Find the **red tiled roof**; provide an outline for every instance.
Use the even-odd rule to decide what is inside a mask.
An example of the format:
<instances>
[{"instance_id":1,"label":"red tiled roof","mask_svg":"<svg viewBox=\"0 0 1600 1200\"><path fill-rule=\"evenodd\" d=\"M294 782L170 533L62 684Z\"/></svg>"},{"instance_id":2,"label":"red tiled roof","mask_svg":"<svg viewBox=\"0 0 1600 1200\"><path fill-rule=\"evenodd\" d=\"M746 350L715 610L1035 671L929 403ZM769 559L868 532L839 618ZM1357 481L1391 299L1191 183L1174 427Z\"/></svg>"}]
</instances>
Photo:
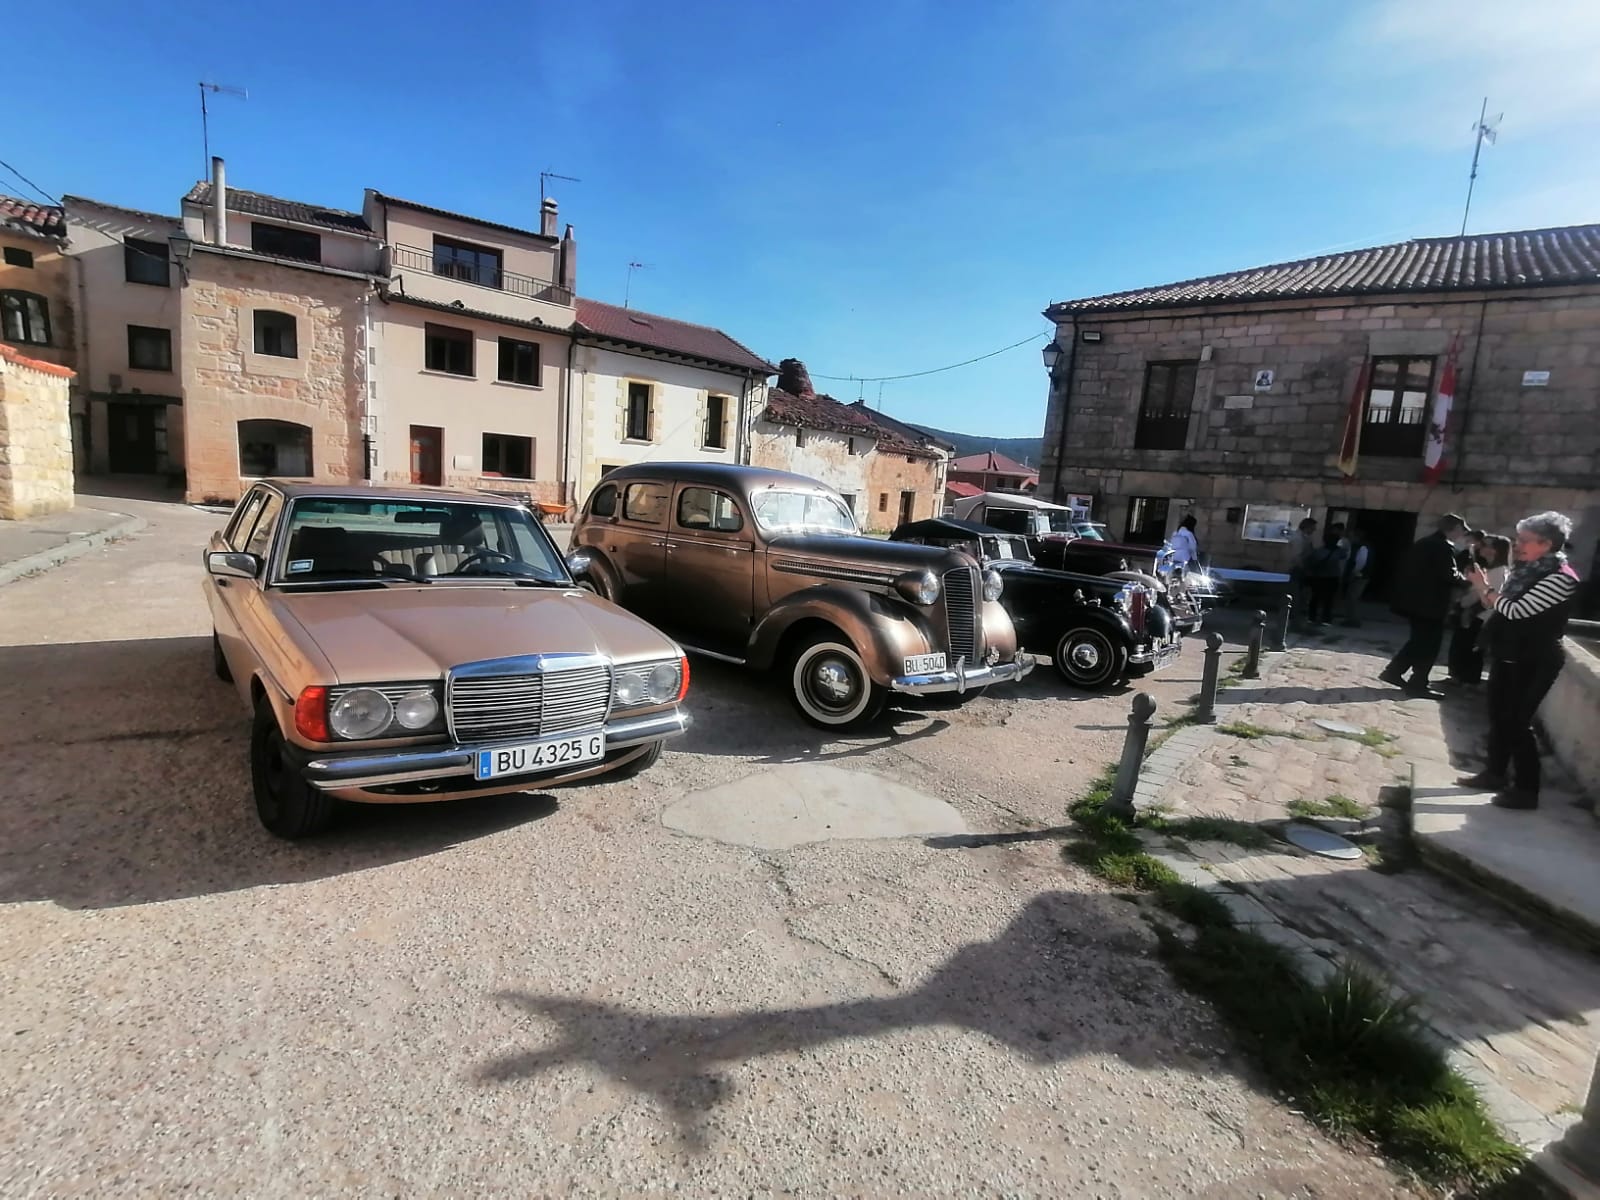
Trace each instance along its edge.
<instances>
[{"instance_id":1,"label":"red tiled roof","mask_svg":"<svg viewBox=\"0 0 1600 1200\"><path fill-rule=\"evenodd\" d=\"M1425 239L1292 261L1162 285L1051 304L1045 315L1051 318L1077 313L1149 309L1246 301L1415 292L1441 292L1600 284L1600 223L1546 229Z\"/></svg>"},{"instance_id":2,"label":"red tiled roof","mask_svg":"<svg viewBox=\"0 0 1600 1200\"><path fill-rule=\"evenodd\" d=\"M284 199L229 186L227 190L227 206L230 211L305 224L368 237L376 236L360 213L320 207L302 202ZM208 182L199 182L184 197L185 202L207 205L211 202L212 185Z\"/></svg>"},{"instance_id":3,"label":"red tiled roof","mask_svg":"<svg viewBox=\"0 0 1600 1200\"><path fill-rule=\"evenodd\" d=\"M937 451L905 441L892 429L879 424L863 410L823 394L797 395L778 388L769 388L767 406L761 418L773 424L789 425L871 439L880 451L922 458L939 458Z\"/></svg>"},{"instance_id":4,"label":"red tiled roof","mask_svg":"<svg viewBox=\"0 0 1600 1200\"><path fill-rule=\"evenodd\" d=\"M56 206L47 206L0 194L0 224L46 237L64 237L66 232L63 209Z\"/></svg>"},{"instance_id":5,"label":"red tiled roof","mask_svg":"<svg viewBox=\"0 0 1600 1200\"><path fill-rule=\"evenodd\" d=\"M978 496L983 494L983 489L977 485L953 480L947 482L945 491L949 494L962 498Z\"/></svg>"},{"instance_id":6,"label":"red tiled roof","mask_svg":"<svg viewBox=\"0 0 1600 1200\"><path fill-rule=\"evenodd\" d=\"M71 379L77 373L71 368L31 358L23 354L11 345L0 343L0 359L45 373Z\"/></svg>"},{"instance_id":7,"label":"red tiled roof","mask_svg":"<svg viewBox=\"0 0 1600 1200\"><path fill-rule=\"evenodd\" d=\"M776 372L776 368L730 336L717 329L579 297L575 302L577 318L573 331L590 333L596 337L710 362L766 376Z\"/></svg>"},{"instance_id":8,"label":"red tiled roof","mask_svg":"<svg viewBox=\"0 0 1600 1200\"><path fill-rule=\"evenodd\" d=\"M959 457L953 460L950 465L950 470L974 473L987 473L1016 474L1024 476L1035 475L1033 469L1015 461L997 451L992 450L987 452Z\"/></svg>"}]
</instances>

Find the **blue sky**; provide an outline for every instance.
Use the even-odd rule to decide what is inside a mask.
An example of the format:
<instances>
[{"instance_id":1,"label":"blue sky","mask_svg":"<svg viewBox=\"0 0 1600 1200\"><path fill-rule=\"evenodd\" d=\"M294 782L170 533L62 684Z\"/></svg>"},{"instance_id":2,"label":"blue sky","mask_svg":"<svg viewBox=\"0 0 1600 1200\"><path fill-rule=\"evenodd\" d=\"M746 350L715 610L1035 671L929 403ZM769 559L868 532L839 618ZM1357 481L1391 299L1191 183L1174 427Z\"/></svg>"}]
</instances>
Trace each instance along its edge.
<instances>
[{"instance_id":1,"label":"blue sky","mask_svg":"<svg viewBox=\"0 0 1600 1200\"><path fill-rule=\"evenodd\" d=\"M901 0L548 4L505 2L141 6L70 2L28 30L29 53L6 62L13 117L0 137L0 155L47 189L168 212L202 169L196 82L203 77L248 87L249 100L215 99L211 140L237 186L354 209L365 186L506 222L536 225L541 168L582 179L551 186L580 239L580 292L620 303L631 259L648 265L633 278L634 306L722 327L770 359L801 356L816 375L894 375L952 363L1047 330L1039 312L1050 301L1458 229L1479 101L1506 113L1500 143L1485 149L1471 227L1483 231L1600 220L1600 5L1590 0L1405 0L1096 4L1065 0ZM995 437L1038 434L1046 381L1033 343L971 367L883 386L883 409L898 417ZM818 379L835 396L879 400L879 385ZM0 171L0 191L25 192Z\"/></svg>"}]
</instances>

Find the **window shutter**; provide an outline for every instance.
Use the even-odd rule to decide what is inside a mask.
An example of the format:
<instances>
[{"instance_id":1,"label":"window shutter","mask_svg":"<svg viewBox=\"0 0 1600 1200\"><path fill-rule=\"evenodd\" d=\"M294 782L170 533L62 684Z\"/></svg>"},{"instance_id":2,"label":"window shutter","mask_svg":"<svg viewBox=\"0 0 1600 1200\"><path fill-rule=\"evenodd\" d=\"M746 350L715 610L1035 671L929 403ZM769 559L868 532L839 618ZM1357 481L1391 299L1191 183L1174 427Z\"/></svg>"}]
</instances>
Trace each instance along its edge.
<instances>
[{"instance_id":1,"label":"window shutter","mask_svg":"<svg viewBox=\"0 0 1600 1200\"><path fill-rule=\"evenodd\" d=\"M616 440L620 442L626 438L627 434L628 402L628 389L626 380L615 380L613 385L616 390Z\"/></svg>"}]
</instances>

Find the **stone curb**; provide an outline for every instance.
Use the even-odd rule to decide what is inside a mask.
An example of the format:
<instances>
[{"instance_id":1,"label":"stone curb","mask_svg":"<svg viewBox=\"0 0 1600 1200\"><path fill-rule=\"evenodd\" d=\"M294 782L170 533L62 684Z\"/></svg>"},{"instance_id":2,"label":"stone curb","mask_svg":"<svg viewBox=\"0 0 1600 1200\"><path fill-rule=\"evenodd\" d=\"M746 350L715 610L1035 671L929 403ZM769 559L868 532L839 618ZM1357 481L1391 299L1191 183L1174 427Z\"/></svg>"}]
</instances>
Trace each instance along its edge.
<instances>
[{"instance_id":1,"label":"stone curb","mask_svg":"<svg viewBox=\"0 0 1600 1200\"><path fill-rule=\"evenodd\" d=\"M62 544L0 565L0 586L49 570L100 546L126 538L144 528L147 523L141 518L127 515L123 520L115 524L88 534L72 536Z\"/></svg>"}]
</instances>

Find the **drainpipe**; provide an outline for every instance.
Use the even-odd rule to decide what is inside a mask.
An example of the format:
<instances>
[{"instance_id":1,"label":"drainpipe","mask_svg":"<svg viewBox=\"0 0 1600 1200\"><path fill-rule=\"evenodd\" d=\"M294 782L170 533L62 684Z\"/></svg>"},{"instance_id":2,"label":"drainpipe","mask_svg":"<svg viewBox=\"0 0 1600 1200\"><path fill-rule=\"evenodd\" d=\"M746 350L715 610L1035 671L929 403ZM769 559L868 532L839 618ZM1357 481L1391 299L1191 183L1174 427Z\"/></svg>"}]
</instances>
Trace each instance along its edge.
<instances>
[{"instance_id":1,"label":"drainpipe","mask_svg":"<svg viewBox=\"0 0 1600 1200\"><path fill-rule=\"evenodd\" d=\"M212 171L213 244L221 246L226 244L227 225L226 204L227 195L224 162L221 156L212 156Z\"/></svg>"},{"instance_id":2,"label":"drainpipe","mask_svg":"<svg viewBox=\"0 0 1600 1200\"><path fill-rule=\"evenodd\" d=\"M84 475L93 474L93 376L90 368L88 328L89 324L89 311L84 263L82 254L72 254L71 261L77 287L78 302L74 325L77 357L79 368L74 384L82 399L81 426Z\"/></svg>"},{"instance_id":3,"label":"drainpipe","mask_svg":"<svg viewBox=\"0 0 1600 1200\"><path fill-rule=\"evenodd\" d=\"M1057 503L1063 503L1063 462L1067 446L1067 429L1075 372L1075 360L1078 341L1075 316L1069 324L1070 332L1065 384L1061 396L1061 425L1057 451L1057 475L1054 483L1052 499ZM1058 325L1057 338L1060 331Z\"/></svg>"},{"instance_id":4,"label":"drainpipe","mask_svg":"<svg viewBox=\"0 0 1600 1200\"><path fill-rule=\"evenodd\" d=\"M741 464L748 464L748 426L750 419L750 401L754 378L747 375L741 387L738 427L736 431L735 462Z\"/></svg>"},{"instance_id":5,"label":"drainpipe","mask_svg":"<svg viewBox=\"0 0 1600 1200\"><path fill-rule=\"evenodd\" d=\"M563 384L559 423L562 441L560 459L562 464L563 486L572 489L571 502L575 504L580 500L578 493L581 482L573 473L571 450L572 446L571 423L573 411L572 398L572 384L577 338L569 332L569 341L566 370ZM582 429L580 424L579 451L580 469L582 450Z\"/></svg>"},{"instance_id":6,"label":"drainpipe","mask_svg":"<svg viewBox=\"0 0 1600 1200\"><path fill-rule=\"evenodd\" d=\"M1455 463L1452 472L1451 487L1453 492L1459 492L1461 488L1460 479L1464 456L1461 451L1469 417L1472 411L1471 399L1476 387L1478 360L1482 342L1488 298L1486 294L1481 302L1466 389L1462 397L1460 422L1457 427Z\"/></svg>"},{"instance_id":7,"label":"drainpipe","mask_svg":"<svg viewBox=\"0 0 1600 1200\"><path fill-rule=\"evenodd\" d=\"M365 477L370 484L383 480L379 449L378 390L377 367L378 355L374 340L374 325L372 313L372 298L377 285L375 281L365 292L362 300L364 335L364 347L362 413L362 434Z\"/></svg>"}]
</instances>

